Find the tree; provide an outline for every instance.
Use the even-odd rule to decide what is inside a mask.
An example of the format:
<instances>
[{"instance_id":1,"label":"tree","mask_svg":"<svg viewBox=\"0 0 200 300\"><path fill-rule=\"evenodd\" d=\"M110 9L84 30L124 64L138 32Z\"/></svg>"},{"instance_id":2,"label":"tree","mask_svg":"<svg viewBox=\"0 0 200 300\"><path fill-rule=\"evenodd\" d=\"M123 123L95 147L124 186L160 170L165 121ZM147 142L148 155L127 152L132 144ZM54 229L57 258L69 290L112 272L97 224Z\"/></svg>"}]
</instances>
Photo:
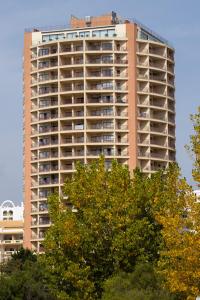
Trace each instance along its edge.
<instances>
[{"instance_id":1,"label":"tree","mask_svg":"<svg viewBox=\"0 0 200 300\"><path fill-rule=\"evenodd\" d=\"M104 291L103 295L102 300L122 300L120 299L127 300L160 300L160 299L165 300L169 300L178 299L178 296L170 294L167 290L163 288L162 283L162 279L155 272L152 264L149 263L137 264L133 273L126 273L122 272L108 279L104 284Z\"/></svg>"},{"instance_id":2,"label":"tree","mask_svg":"<svg viewBox=\"0 0 200 300\"><path fill-rule=\"evenodd\" d=\"M187 184L186 180L180 178L180 171L178 167L174 165L169 168L165 177L166 181L165 187L157 196L154 201L154 207L156 219L162 226L163 245L158 263L158 271L165 277L167 285L172 292L177 292L182 293L182 299L195 299L200 293L200 204L196 202L196 198L192 191L191 187Z\"/></svg>"},{"instance_id":3,"label":"tree","mask_svg":"<svg viewBox=\"0 0 200 300\"><path fill-rule=\"evenodd\" d=\"M45 257L52 279L51 286L57 299L100 299L102 293L104 281L117 271L131 272L139 261L157 261L159 247L161 240L160 225L156 223L151 206L152 196L159 188L158 183L156 190L155 185L157 181L156 176L162 181L161 173L151 178L145 176L137 169L132 177L128 168L114 161L110 171L105 169L103 157L100 160L86 166L79 164L76 171L71 179L65 183L63 199L56 195L49 197L49 213L53 224L47 233L45 241Z\"/></svg>"},{"instance_id":4,"label":"tree","mask_svg":"<svg viewBox=\"0 0 200 300\"><path fill-rule=\"evenodd\" d=\"M12 258L7 263L2 266L0 281L0 299L3 300L51 300L55 299L51 295L47 286L48 281L44 266L30 250L25 249L21 249L18 253L14 254Z\"/></svg>"},{"instance_id":5,"label":"tree","mask_svg":"<svg viewBox=\"0 0 200 300\"><path fill-rule=\"evenodd\" d=\"M190 136L190 149L194 156L194 165L193 174L194 180L198 182L200 185L200 105L198 108L198 112L190 117L193 123L194 134Z\"/></svg>"}]
</instances>

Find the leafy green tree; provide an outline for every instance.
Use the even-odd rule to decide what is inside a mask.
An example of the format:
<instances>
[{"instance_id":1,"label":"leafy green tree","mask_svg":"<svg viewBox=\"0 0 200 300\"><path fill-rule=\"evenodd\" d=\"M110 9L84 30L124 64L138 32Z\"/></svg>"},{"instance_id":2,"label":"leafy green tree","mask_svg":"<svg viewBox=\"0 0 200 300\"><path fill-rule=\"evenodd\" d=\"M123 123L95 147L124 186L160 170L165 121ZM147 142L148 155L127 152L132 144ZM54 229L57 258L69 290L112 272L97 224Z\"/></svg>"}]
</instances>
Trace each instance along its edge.
<instances>
[{"instance_id":1,"label":"leafy green tree","mask_svg":"<svg viewBox=\"0 0 200 300\"><path fill-rule=\"evenodd\" d=\"M200 293L200 212L200 204L196 202L195 196L191 188L187 183L186 180L180 177L180 169L175 165L168 169L165 179L165 186L157 196L154 201L155 213L156 220L162 227L163 244L158 262L158 271L166 278L166 284L171 291L182 293L182 299L195 299Z\"/></svg>"},{"instance_id":2,"label":"leafy green tree","mask_svg":"<svg viewBox=\"0 0 200 300\"><path fill-rule=\"evenodd\" d=\"M157 260L161 239L160 226L155 220L151 204L153 196L162 185L162 172L150 179L137 170L132 177L128 169L114 161L111 170L106 170L104 166L104 158L100 160L86 166L78 165L73 177L65 185L63 198L60 199L58 195L54 195L49 198L49 213L53 224L46 235L45 246L45 257L51 278L51 287L58 299L100 299L104 281L119 270L126 272L132 272L135 265L139 262L153 261Z\"/></svg>"},{"instance_id":3,"label":"leafy green tree","mask_svg":"<svg viewBox=\"0 0 200 300\"><path fill-rule=\"evenodd\" d=\"M198 108L198 112L195 114L191 116L191 118L193 125L194 133L190 138L190 149L194 156L194 165L193 174L194 180L198 182L200 185L200 105Z\"/></svg>"},{"instance_id":4,"label":"leafy green tree","mask_svg":"<svg viewBox=\"0 0 200 300\"><path fill-rule=\"evenodd\" d=\"M104 291L103 295L102 300L122 300L120 299L127 300L160 300L160 299L165 300L173 300L178 299L178 296L170 294L167 290L163 288L161 279L155 272L152 264L149 263L137 264L133 273L126 273L122 272L108 279L104 284Z\"/></svg>"},{"instance_id":5,"label":"leafy green tree","mask_svg":"<svg viewBox=\"0 0 200 300\"><path fill-rule=\"evenodd\" d=\"M0 299L3 300L47 300L45 299L52 300L56 298L52 297L47 286L48 279L46 274L44 265L38 261L37 256L29 250L25 249L21 249L19 252L13 255L12 259L2 266L1 272L0 283Z\"/></svg>"}]
</instances>

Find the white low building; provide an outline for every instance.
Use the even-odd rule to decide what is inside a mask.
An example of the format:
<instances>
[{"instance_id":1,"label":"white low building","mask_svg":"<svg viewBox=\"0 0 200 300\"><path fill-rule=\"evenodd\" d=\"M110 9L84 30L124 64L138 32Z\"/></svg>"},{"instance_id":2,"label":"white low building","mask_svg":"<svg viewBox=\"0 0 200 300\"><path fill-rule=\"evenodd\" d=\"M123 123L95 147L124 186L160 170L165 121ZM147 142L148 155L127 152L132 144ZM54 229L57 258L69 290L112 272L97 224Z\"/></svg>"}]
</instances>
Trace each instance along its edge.
<instances>
[{"instance_id":1,"label":"white low building","mask_svg":"<svg viewBox=\"0 0 200 300\"><path fill-rule=\"evenodd\" d=\"M0 206L0 263L4 262L5 261L10 258L11 254L12 254L19 250L23 245L23 204L19 205L15 205L12 201L8 200L5 200Z\"/></svg>"}]
</instances>

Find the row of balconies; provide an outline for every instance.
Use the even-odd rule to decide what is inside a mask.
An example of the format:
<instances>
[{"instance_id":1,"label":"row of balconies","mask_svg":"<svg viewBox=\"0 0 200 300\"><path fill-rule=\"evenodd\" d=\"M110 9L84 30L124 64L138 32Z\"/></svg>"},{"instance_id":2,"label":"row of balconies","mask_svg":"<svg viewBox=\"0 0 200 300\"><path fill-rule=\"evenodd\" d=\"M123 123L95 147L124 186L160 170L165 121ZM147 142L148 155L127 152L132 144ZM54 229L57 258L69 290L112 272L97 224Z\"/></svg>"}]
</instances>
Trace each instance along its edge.
<instances>
[{"instance_id":1,"label":"row of balconies","mask_svg":"<svg viewBox=\"0 0 200 300\"><path fill-rule=\"evenodd\" d=\"M176 157L175 159L175 153L171 154L166 154L158 153L154 152L156 153L142 152L143 151L139 152L138 153L138 159L142 159L155 160L166 160L175 161Z\"/></svg>"},{"instance_id":2,"label":"row of balconies","mask_svg":"<svg viewBox=\"0 0 200 300\"><path fill-rule=\"evenodd\" d=\"M114 84L111 82L107 82L103 83L96 83L88 85L85 86L85 89L83 83L66 85L62 85L60 89L60 91L57 86L46 86L40 87L38 91L35 89L33 89L31 95L32 97L36 97L42 95L63 92L83 91L84 89L86 90L110 90L115 91L113 90L120 91L127 91L127 85L119 83L120 84ZM142 89L144 90L140 90L140 91L145 92L146 90Z\"/></svg>"},{"instance_id":3,"label":"row of balconies","mask_svg":"<svg viewBox=\"0 0 200 300\"><path fill-rule=\"evenodd\" d=\"M174 135L175 133L175 127L172 125L167 124L158 122L154 122L142 121L140 120L138 124L138 130L143 131L151 131L166 134L170 134Z\"/></svg>"},{"instance_id":4,"label":"row of balconies","mask_svg":"<svg viewBox=\"0 0 200 300\"><path fill-rule=\"evenodd\" d=\"M156 45L152 43L148 44L150 43L144 42L145 43L138 42L137 45L137 52L139 52L141 54L147 54L159 56L166 57L169 59L174 60L174 51L172 49L166 48L167 47L163 44L164 45Z\"/></svg>"},{"instance_id":5,"label":"row of balconies","mask_svg":"<svg viewBox=\"0 0 200 300\"><path fill-rule=\"evenodd\" d=\"M139 96L138 94L138 106L145 106L143 107L153 106L174 111L175 109L175 105L174 100L168 99L165 98L161 96L162 97L155 95L157 96L152 96L140 94Z\"/></svg>"},{"instance_id":6,"label":"row of balconies","mask_svg":"<svg viewBox=\"0 0 200 300\"><path fill-rule=\"evenodd\" d=\"M91 134L87 134L87 136L84 140L84 136L63 136L61 139L60 144L74 144L93 143L115 143L127 143L129 138L120 136L115 137L112 135L108 135L108 134L104 136L100 135L95 136ZM56 138L52 139L47 137L48 138L40 139L40 141L33 141L31 147L32 145L32 148L42 147L49 146L54 146L58 145L58 139ZM41 155L40 159L52 158L56 158L57 152L53 153L46 154L50 156L48 157L42 157Z\"/></svg>"},{"instance_id":7,"label":"row of balconies","mask_svg":"<svg viewBox=\"0 0 200 300\"><path fill-rule=\"evenodd\" d=\"M150 84L150 88L147 84L145 85L138 85L138 89L137 92L139 93L154 94L159 95L165 97L169 97L174 99L175 96L174 89L171 89L169 86L168 88L164 86L155 86L157 85L151 86Z\"/></svg>"},{"instance_id":8,"label":"row of balconies","mask_svg":"<svg viewBox=\"0 0 200 300\"><path fill-rule=\"evenodd\" d=\"M146 98L138 97L138 106L143 106L145 107L152 106L164 109L168 109L174 111L175 109L175 107L174 102L169 101L171 102L166 101L166 99L164 98L158 98L158 97L154 99L149 99L148 97Z\"/></svg>"},{"instance_id":9,"label":"row of balconies","mask_svg":"<svg viewBox=\"0 0 200 300\"><path fill-rule=\"evenodd\" d=\"M78 118L83 119L84 115L86 117L104 117L111 116L122 117L126 117L129 115L128 114L127 110L119 109L115 109L111 106L107 107L102 107L102 109L92 107L88 108L85 112L82 108L76 109L64 109L60 112L60 116L57 111L58 110L44 111L40 111L39 116L37 116L37 113L33 114L32 115L31 122L45 121L58 118L63 119ZM147 117L147 112L143 112L142 109L139 114L140 116ZM41 126L46 126L50 127L49 124L42 123ZM158 111L162 117L164 111ZM156 110L155 109L155 113L154 113L153 109L151 110L154 114L156 114ZM54 127L58 127L56 126L51 126ZM55 131L54 128L53 131ZM65 120L60 120L63 121Z\"/></svg>"},{"instance_id":10,"label":"row of balconies","mask_svg":"<svg viewBox=\"0 0 200 300\"><path fill-rule=\"evenodd\" d=\"M38 54L36 53L37 49L33 51L31 56L32 58L36 58L42 56L53 55L59 53L73 52L94 51L121 51L127 51L126 45L124 42L120 42L114 43L112 41L96 42L86 41L86 43L85 47L83 47L83 43L63 43L65 42L60 43L59 52L57 45L54 45L49 47L45 46L38 49Z\"/></svg>"},{"instance_id":11,"label":"row of balconies","mask_svg":"<svg viewBox=\"0 0 200 300\"><path fill-rule=\"evenodd\" d=\"M85 126L84 127L84 123L80 123L76 124L63 124L61 127L59 131L81 131L85 129L88 130L103 130L101 129L108 130L112 130L113 132L114 127L113 125L107 124L103 124L97 123L99 124L93 124ZM56 126L50 127L52 126L46 126L42 127L39 127L39 130L33 129L32 131L32 135L37 135L37 134L53 132L58 131L58 127ZM115 130L127 130L127 125L122 125L120 124L115 127ZM51 140L51 144L56 144L56 141L58 140ZM42 146L42 143L41 144Z\"/></svg>"},{"instance_id":12,"label":"row of balconies","mask_svg":"<svg viewBox=\"0 0 200 300\"><path fill-rule=\"evenodd\" d=\"M139 134L137 139L138 143L139 144L148 145L153 144L151 145L156 145L164 147L167 147L168 143L168 140L166 136L163 136L151 134L152 135L146 134Z\"/></svg>"},{"instance_id":13,"label":"row of balconies","mask_svg":"<svg viewBox=\"0 0 200 300\"><path fill-rule=\"evenodd\" d=\"M58 144L58 140L57 138L51 139L53 138L43 137L45 138L40 138L39 142L33 142L32 147L36 147L39 146L39 147L51 145L56 145ZM84 143L85 141L83 137L83 136L74 137L74 141L72 138L72 136L67 136L69 137L63 136L63 138L61 141L61 143L72 143L72 141L75 143ZM97 139L100 141L104 142L109 141L109 139L107 140L105 139L100 135L96 137L91 137L90 133L89 135L88 133L88 139L87 137L86 142L89 142L93 140ZM112 134L112 137L110 137L110 141L114 141L114 136ZM116 141L121 142L121 139L119 138L117 139L115 139Z\"/></svg>"},{"instance_id":14,"label":"row of balconies","mask_svg":"<svg viewBox=\"0 0 200 300\"><path fill-rule=\"evenodd\" d=\"M59 62L55 59L43 60L38 62L38 66L34 63L31 68L32 72L38 70L52 68L60 66L70 66L74 65L93 64L109 64L126 65L129 63L128 62L126 58L115 58L107 56L101 56L92 58L90 57L85 59L85 62L82 57L75 57L67 58L62 57L60 61Z\"/></svg>"},{"instance_id":15,"label":"row of balconies","mask_svg":"<svg viewBox=\"0 0 200 300\"><path fill-rule=\"evenodd\" d=\"M160 161L158 162L152 161L149 165L149 160L148 162L140 160L139 161L139 166L143 173L144 172L149 172L147 173L158 171L161 169L166 169L168 165L168 162L164 162Z\"/></svg>"},{"instance_id":16,"label":"row of balconies","mask_svg":"<svg viewBox=\"0 0 200 300\"><path fill-rule=\"evenodd\" d=\"M138 117L144 119L150 119L157 120L165 122L175 123L175 117L174 115L170 115L166 116L168 115L163 111L153 111L151 108L150 113L149 112L141 111L138 112Z\"/></svg>"},{"instance_id":17,"label":"row of balconies","mask_svg":"<svg viewBox=\"0 0 200 300\"><path fill-rule=\"evenodd\" d=\"M113 95L106 95L96 94L98 95L93 94L87 99L85 99L85 103L88 104L92 104L115 103L126 104L127 102L127 98L123 96L120 96L116 98L113 98ZM53 106L58 106L58 100L57 98L49 97L51 98L41 99L39 101L39 106L36 101L32 101L32 106L30 107L34 110L35 109L48 107ZM82 104L84 103L84 97L82 96L77 98L73 97L65 98L61 97L60 105Z\"/></svg>"},{"instance_id":18,"label":"row of balconies","mask_svg":"<svg viewBox=\"0 0 200 300\"><path fill-rule=\"evenodd\" d=\"M101 155L108 156L119 156L121 157L128 156L128 151L126 150L118 149L110 148L106 148L98 147L100 148L90 149L92 150L87 150L86 155L90 157L91 156L97 156ZM33 165L31 170L31 174L42 173L56 172L61 170L65 170L66 166L59 168L58 166L58 162L56 163L48 163L40 164L39 166L35 165L36 166ZM63 150L60 156L61 158L80 157L84 157L85 153L83 149L79 149L79 151L72 151L72 149L66 149L65 151ZM69 168L66 169L69 170Z\"/></svg>"},{"instance_id":19,"label":"row of balconies","mask_svg":"<svg viewBox=\"0 0 200 300\"><path fill-rule=\"evenodd\" d=\"M62 155L62 157L66 155L69 151L71 157L71 153L76 156L80 156L84 150L84 147L79 145L75 145L76 143L76 138L79 138L79 141L82 141L83 144L84 140L84 136L75 137L73 136L64 136L63 138L62 136L62 141L67 141L65 140L66 138L68 143L69 141L69 144L72 144L71 147L62 147L61 145L60 152L60 158ZM55 147L51 149L47 148L48 149L40 149L38 153L36 149L32 151L32 155L31 158L33 164L35 160L43 160L52 159L50 161L52 160L52 166L54 163L56 159L57 161L58 155L58 149L59 148ZM121 151L122 147L123 146L117 146L118 152ZM92 149L90 148L94 146L88 146L87 144L86 149ZM105 147L102 148L105 149Z\"/></svg>"},{"instance_id":20,"label":"row of balconies","mask_svg":"<svg viewBox=\"0 0 200 300\"><path fill-rule=\"evenodd\" d=\"M167 73L163 73L163 75L148 75L147 73L147 71L144 75L141 71L137 76L138 79L142 79L150 81L158 81L164 84L168 84L174 86L174 77L168 74L168 76L164 76L164 74L166 74Z\"/></svg>"},{"instance_id":21,"label":"row of balconies","mask_svg":"<svg viewBox=\"0 0 200 300\"><path fill-rule=\"evenodd\" d=\"M72 79L81 78L86 77L84 78L92 77L96 77L94 78L101 77L117 77L120 79L126 78L128 76L127 72L123 71L118 71L114 72L111 70L104 70L100 71L95 71L87 72L86 71L85 76L83 72L74 72L73 74L70 72L63 72L60 77L60 80L65 79ZM58 75L46 74L46 73L41 75L37 78L34 76L31 81L32 84L41 83L39 82L53 81L58 80Z\"/></svg>"}]
</instances>

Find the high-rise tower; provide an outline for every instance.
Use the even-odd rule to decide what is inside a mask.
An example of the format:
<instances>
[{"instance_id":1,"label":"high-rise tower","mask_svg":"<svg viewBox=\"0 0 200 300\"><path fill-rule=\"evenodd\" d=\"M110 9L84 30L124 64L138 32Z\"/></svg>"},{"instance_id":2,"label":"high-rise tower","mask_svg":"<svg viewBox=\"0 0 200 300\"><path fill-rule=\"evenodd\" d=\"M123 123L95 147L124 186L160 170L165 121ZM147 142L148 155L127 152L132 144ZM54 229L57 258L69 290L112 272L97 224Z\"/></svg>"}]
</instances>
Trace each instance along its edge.
<instances>
[{"instance_id":1,"label":"high-rise tower","mask_svg":"<svg viewBox=\"0 0 200 300\"><path fill-rule=\"evenodd\" d=\"M170 162L175 160L175 111L174 88L174 50L167 41L136 21L120 19L113 11L111 14L98 17L88 17L81 19L72 16L69 28L40 29L36 28L25 32L24 57L24 179L25 233L24 246L38 251L42 250L42 242L46 228L50 225L47 206L47 196L56 190L60 192L66 177L71 175L77 161L87 163L104 153L107 168L114 158L133 169L137 166L144 172L149 174L161 168L165 168Z\"/></svg>"}]
</instances>

